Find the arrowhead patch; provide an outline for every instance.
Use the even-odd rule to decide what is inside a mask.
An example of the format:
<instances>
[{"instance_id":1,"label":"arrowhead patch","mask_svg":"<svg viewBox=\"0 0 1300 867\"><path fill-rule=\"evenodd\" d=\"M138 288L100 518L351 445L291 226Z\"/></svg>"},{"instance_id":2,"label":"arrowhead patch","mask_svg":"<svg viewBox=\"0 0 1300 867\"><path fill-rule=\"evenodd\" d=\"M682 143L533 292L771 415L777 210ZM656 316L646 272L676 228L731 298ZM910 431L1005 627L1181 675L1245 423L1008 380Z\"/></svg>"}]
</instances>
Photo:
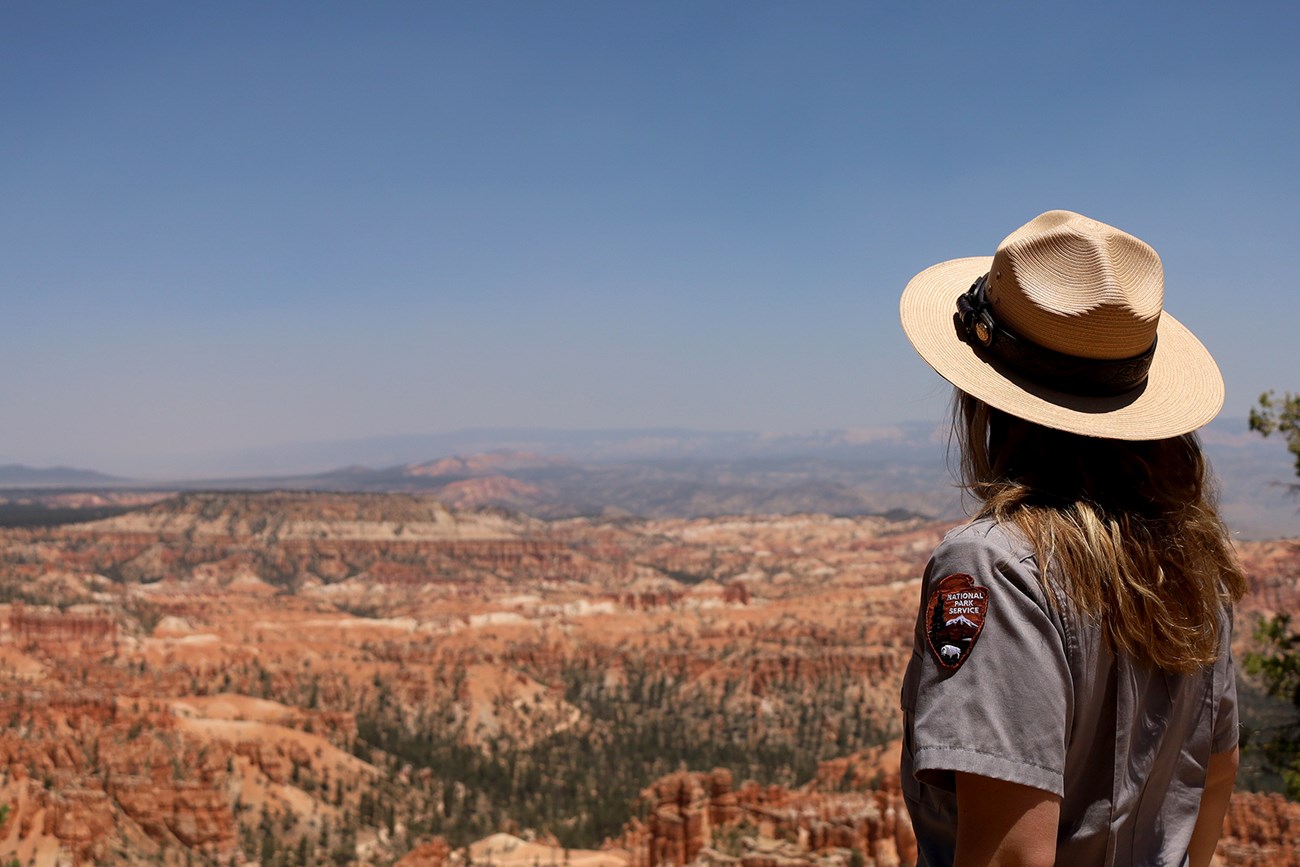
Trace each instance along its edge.
<instances>
[{"instance_id":1,"label":"arrowhead patch","mask_svg":"<svg viewBox=\"0 0 1300 867\"><path fill-rule=\"evenodd\" d=\"M958 573L941 579L928 596L926 611L926 630L927 640L934 657L941 667L955 671L969 658L986 620L989 603L988 588L975 585L973 576Z\"/></svg>"}]
</instances>

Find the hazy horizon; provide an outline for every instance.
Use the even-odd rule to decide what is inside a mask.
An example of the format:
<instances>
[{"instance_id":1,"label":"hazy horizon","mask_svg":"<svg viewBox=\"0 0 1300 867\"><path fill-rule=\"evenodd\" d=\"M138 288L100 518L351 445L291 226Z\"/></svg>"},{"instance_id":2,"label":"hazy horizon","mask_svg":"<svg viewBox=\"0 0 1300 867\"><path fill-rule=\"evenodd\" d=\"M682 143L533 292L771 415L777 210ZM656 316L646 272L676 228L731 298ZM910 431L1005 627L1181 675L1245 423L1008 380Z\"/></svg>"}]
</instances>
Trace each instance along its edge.
<instances>
[{"instance_id":1,"label":"hazy horizon","mask_svg":"<svg viewBox=\"0 0 1300 867\"><path fill-rule=\"evenodd\" d=\"M687 427L595 428L528 427L471 427L442 431L413 432L276 442L258 446L235 446L162 452L144 457L90 451L87 460L39 464L10 459L0 452L0 466L11 465L37 469L66 469L97 472L131 481L170 481L288 476L327 472L357 466L373 469L497 451L527 451L579 459L636 459L636 455L652 457L657 444L670 459L688 455L694 450L712 455L723 443L740 442L752 447L791 445L798 452L834 445L845 449L896 441L919 451L933 445L937 455L946 446L947 419L912 419L894 423L844 428L767 431L748 429L713 430ZM1249 447L1260 453L1277 453L1277 480L1286 482L1290 465L1284 441L1275 437L1266 440L1248 429L1246 418L1221 415L1200 431L1206 447Z\"/></svg>"},{"instance_id":2,"label":"hazy horizon","mask_svg":"<svg viewBox=\"0 0 1300 867\"><path fill-rule=\"evenodd\" d=\"M617 444L646 437L777 439L797 439L828 435L883 435L938 427L929 421L910 420L892 424L840 429L772 431L734 429L724 430L679 427L605 428L513 427L470 427L453 430L279 442L256 446L217 448L205 451L188 450L136 458L106 453L95 455L97 460L51 464L32 464L0 458L0 466L8 464L38 469L59 468L93 471L134 479L182 480L188 475L210 473L212 478L233 478L244 476L324 472L356 465L376 469L403 463L434 460L456 455L467 456L494 451L538 451L545 454L577 453L565 443L572 443L580 453L590 450L592 441L605 440ZM384 451L398 449L392 456L384 456Z\"/></svg>"}]
</instances>

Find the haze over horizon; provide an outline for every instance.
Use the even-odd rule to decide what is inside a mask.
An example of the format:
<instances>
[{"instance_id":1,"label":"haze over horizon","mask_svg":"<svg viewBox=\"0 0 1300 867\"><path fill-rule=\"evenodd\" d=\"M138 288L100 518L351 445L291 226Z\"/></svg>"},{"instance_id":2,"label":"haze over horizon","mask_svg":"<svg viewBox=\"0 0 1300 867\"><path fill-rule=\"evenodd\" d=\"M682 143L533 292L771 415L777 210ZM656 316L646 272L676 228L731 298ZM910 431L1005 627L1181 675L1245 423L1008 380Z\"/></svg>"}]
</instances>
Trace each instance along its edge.
<instances>
[{"instance_id":1,"label":"haze over horizon","mask_svg":"<svg viewBox=\"0 0 1300 867\"><path fill-rule=\"evenodd\" d=\"M991 253L1003 236L1042 210L1069 207L1147 239L1165 260L1168 306L1217 356L1229 389L1225 417L1242 417L1262 389L1298 390L1300 294L1294 291L1300 121L1289 107L1300 79L1300 10L1292 4L995 4L991 7L756 3L219 4L125 3L10 4L0 9L0 80L8 120L0 132L0 228L9 243L0 266L1 461L128 472L186 455L484 427L579 429L664 428L798 432L940 419L949 390L909 348L897 323L897 296L912 274L942 259Z\"/></svg>"}]
</instances>

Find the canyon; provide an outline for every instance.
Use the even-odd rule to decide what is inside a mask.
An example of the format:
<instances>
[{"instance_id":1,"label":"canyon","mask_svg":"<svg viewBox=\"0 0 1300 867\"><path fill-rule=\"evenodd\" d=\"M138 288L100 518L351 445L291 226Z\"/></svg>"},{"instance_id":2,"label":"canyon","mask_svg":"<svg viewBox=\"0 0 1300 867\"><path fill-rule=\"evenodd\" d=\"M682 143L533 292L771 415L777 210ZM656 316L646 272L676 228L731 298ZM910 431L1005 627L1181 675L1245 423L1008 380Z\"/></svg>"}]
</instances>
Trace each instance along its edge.
<instances>
[{"instance_id":1,"label":"canyon","mask_svg":"<svg viewBox=\"0 0 1300 867\"><path fill-rule=\"evenodd\" d=\"M480 505L467 490L460 498L413 493L217 492L146 498L124 513L94 521L0 530L0 712L9 723L0 734L0 861L27 864L569 864L908 865L916 854L897 779L897 689L910 649L922 567L951 522L908 516L799 514L696 517L535 517ZM1272 793L1237 792L1217 858L1224 865L1300 865L1300 806ZM1300 602L1300 541L1241 542L1252 589L1237 617L1236 651L1249 648L1253 622ZM464 469L430 464L430 474Z\"/></svg>"}]
</instances>

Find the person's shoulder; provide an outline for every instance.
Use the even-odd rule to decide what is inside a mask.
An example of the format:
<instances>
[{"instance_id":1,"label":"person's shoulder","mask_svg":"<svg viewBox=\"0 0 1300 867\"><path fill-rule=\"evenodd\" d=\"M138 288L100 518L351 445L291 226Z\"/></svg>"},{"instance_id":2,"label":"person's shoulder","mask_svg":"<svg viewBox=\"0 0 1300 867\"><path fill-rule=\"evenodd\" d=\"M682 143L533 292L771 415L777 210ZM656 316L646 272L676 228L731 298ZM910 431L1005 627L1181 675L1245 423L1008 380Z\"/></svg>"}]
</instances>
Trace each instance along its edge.
<instances>
[{"instance_id":1,"label":"person's shoulder","mask_svg":"<svg viewBox=\"0 0 1300 867\"><path fill-rule=\"evenodd\" d=\"M948 532L935 550L935 556L972 558L978 561L991 560L1020 564L1034 559L1033 547L1016 526L996 521L991 518L977 518Z\"/></svg>"},{"instance_id":2,"label":"person's shoulder","mask_svg":"<svg viewBox=\"0 0 1300 867\"><path fill-rule=\"evenodd\" d=\"M978 583L1000 585L1031 597L1037 602L1045 604L1033 547L1016 526L983 518L974 520L950 531L936 548L932 557L930 573L932 581L952 575L968 575Z\"/></svg>"}]
</instances>

